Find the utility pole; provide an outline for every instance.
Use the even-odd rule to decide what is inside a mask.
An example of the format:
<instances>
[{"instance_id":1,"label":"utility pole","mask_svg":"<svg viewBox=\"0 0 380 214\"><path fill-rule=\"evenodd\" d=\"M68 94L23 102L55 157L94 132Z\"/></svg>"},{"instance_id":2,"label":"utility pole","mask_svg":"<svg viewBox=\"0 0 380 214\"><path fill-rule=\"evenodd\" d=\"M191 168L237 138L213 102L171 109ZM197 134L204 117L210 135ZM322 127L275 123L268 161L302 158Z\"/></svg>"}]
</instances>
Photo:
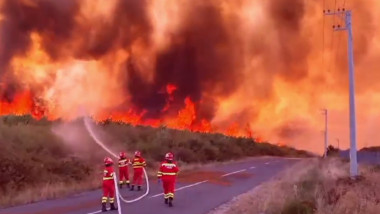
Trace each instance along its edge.
<instances>
[{"instance_id":1,"label":"utility pole","mask_svg":"<svg viewBox=\"0 0 380 214\"><path fill-rule=\"evenodd\" d=\"M337 141L338 150L340 150L340 144L339 146L340 143L339 138L336 139Z\"/></svg>"},{"instance_id":2,"label":"utility pole","mask_svg":"<svg viewBox=\"0 0 380 214\"><path fill-rule=\"evenodd\" d=\"M327 109L323 109L323 113L325 116L325 124L324 139L324 155L325 159L327 157L328 143L328 111Z\"/></svg>"},{"instance_id":3,"label":"utility pole","mask_svg":"<svg viewBox=\"0 0 380 214\"><path fill-rule=\"evenodd\" d=\"M349 74L349 105L350 127L350 174L352 178L356 178L359 175L358 170L357 157L356 134L356 124L355 101L355 84L354 69L353 46L352 22L352 13L350 10L340 9L338 7L338 11L332 11L328 10L322 12L326 15L338 16L339 19L343 15L345 19L345 26L335 25L333 27L334 31L347 31L348 35L348 52Z\"/></svg>"}]
</instances>

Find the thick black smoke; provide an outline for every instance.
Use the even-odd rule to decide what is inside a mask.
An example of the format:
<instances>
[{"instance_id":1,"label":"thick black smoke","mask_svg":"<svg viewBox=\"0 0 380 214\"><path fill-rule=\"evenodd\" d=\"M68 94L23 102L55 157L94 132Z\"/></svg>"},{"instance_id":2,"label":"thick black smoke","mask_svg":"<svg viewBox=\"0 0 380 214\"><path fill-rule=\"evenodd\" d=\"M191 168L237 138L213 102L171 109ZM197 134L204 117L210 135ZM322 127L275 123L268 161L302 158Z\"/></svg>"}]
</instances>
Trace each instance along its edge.
<instances>
[{"instance_id":1,"label":"thick black smoke","mask_svg":"<svg viewBox=\"0 0 380 214\"><path fill-rule=\"evenodd\" d=\"M178 107L183 106L184 99L189 96L193 101L197 102L201 100L207 105L201 105L200 117L208 119L212 118L215 111L214 100L217 97L230 95L238 86L240 77L241 65L239 62L239 57L236 53L239 44L234 44L233 38L227 25L223 21L221 11L214 5L210 2L204 1L196 1L193 7L187 10L185 16L182 26L177 32L171 35L171 44L167 49L157 54L156 58L155 73L153 83L147 83L145 78L135 71L129 63L129 70L128 68L130 83L128 88L131 93L133 102L139 109L149 109L154 112L158 112L165 106L165 96L158 93L164 87L170 83L178 86L178 91L175 92L176 101ZM176 102L172 105L176 106Z\"/></svg>"},{"instance_id":2,"label":"thick black smoke","mask_svg":"<svg viewBox=\"0 0 380 214\"><path fill-rule=\"evenodd\" d=\"M295 80L299 80L307 76L308 69L307 64L307 59L310 47L310 45L303 35L301 29L302 19L305 14L305 1L299 0L294 0L290 2L289 0L272 0L269 5L268 12L278 34L279 49L280 57L278 62L281 66L280 72L284 78L294 81Z\"/></svg>"},{"instance_id":3,"label":"thick black smoke","mask_svg":"<svg viewBox=\"0 0 380 214\"><path fill-rule=\"evenodd\" d=\"M132 43L138 39L148 46L150 42L150 36L152 29L148 14L148 1L144 0L119 0L116 5L115 9L112 13L112 17L111 21L104 20L100 18L97 20L91 20L91 26L87 22L79 24L78 29L80 32L78 36L89 39L85 39L81 44L80 48L77 49L76 57L81 58L98 59L116 48L122 47L129 51Z\"/></svg>"},{"instance_id":4,"label":"thick black smoke","mask_svg":"<svg viewBox=\"0 0 380 214\"><path fill-rule=\"evenodd\" d=\"M0 26L1 43L0 50L0 69L7 72L10 60L16 55L23 55L31 46L30 34L35 31L41 36L43 48L53 61L63 58L88 59L99 59L116 49L125 48L131 55L125 63L124 70L126 95L131 96L132 106L138 109L143 109L148 111L147 117L157 117L162 115L161 111L167 103L167 95L162 92L168 84L175 84L178 88L174 95L175 99L171 105L173 114L183 107L185 98L189 97L199 105L198 118L210 119L214 116L219 98L227 97L237 90L243 78L243 45L239 31L234 31L240 19L232 16L226 21L220 2L197 0L188 5L181 15L180 27L170 35L169 44L165 49L156 53L153 69L153 80L148 81L142 68L138 66L138 61L132 47L137 40L149 49L153 30L149 10L149 0L119 0L110 19L95 18L95 20L89 20L81 14L81 0L37 0L33 1L11 0L5 0L1 12L4 18ZM269 76L278 73L291 80L299 79L307 75L307 57L309 50L309 45L306 39L302 37L300 24L305 12L305 3L300 0L292 1L291 5L288 0L273 0L268 3L267 12L274 28L277 32L279 47L277 61L268 63L267 67ZM262 42L254 40L251 45L252 56L271 58L273 52L268 52ZM278 70L269 70L274 67ZM251 75L256 75L254 70ZM72 40L76 41L73 46Z\"/></svg>"},{"instance_id":5,"label":"thick black smoke","mask_svg":"<svg viewBox=\"0 0 380 214\"><path fill-rule=\"evenodd\" d=\"M3 72L8 70L8 66L13 56L23 54L27 51L31 44L30 33L35 32L40 34L42 38L42 45L44 49L52 59L58 58L65 42L71 39L72 31L75 25L75 15L79 8L78 1L72 0L59 1L47 0L37 0L26 3L24 1L16 0L4 0L4 2L0 12L4 17L0 25L0 70Z\"/></svg>"},{"instance_id":6,"label":"thick black smoke","mask_svg":"<svg viewBox=\"0 0 380 214\"><path fill-rule=\"evenodd\" d=\"M9 64L14 56L19 55L23 55L30 48L31 42L30 34L33 32L38 32L42 39L41 43L43 48L53 60L58 58L65 42L69 40L75 23L74 19L74 15L79 8L77 2L73 0L59 1L37 0L27 4L22 1L14 0L4 0L0 13L5 17L0 23L0 72L2 84L0 90L0 100L11 103L19 90L23 90L14 78L10 72L10 68Z\"/></svg>"}]
</instances>

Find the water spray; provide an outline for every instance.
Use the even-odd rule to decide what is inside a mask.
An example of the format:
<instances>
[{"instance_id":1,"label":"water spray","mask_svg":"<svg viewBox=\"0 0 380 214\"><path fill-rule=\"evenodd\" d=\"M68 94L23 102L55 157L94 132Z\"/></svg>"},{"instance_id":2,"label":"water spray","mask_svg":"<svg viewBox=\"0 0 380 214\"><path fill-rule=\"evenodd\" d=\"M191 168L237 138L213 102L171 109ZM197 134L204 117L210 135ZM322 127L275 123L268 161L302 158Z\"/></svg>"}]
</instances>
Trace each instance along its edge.
<instances>
[{"instance_id":1,"label":"water spray","mask_svg":"<svg viewBox=\"0 0 380 214\"><path fill-rule=\"evenodd\" d=\"M100 146L107 152L115 158L117 159L119 157L107 147L105 145L96 135L93 130L90 124L90 120L89 118L85 118L84 121L85 126L90 135L96 143ZM114 178L115 182L116 192L120 199L121 200L125 203L132 203L140 200L149 194L149 181L145 168L143 168L143 170L147 186L146 192L141 196L135 199L131 200L127 200L120 195L118 189L117 184L118 182L116 176ZM120 207L119 200L118 202L119 210L121 209Z\"/></svg>"}]
</instances>

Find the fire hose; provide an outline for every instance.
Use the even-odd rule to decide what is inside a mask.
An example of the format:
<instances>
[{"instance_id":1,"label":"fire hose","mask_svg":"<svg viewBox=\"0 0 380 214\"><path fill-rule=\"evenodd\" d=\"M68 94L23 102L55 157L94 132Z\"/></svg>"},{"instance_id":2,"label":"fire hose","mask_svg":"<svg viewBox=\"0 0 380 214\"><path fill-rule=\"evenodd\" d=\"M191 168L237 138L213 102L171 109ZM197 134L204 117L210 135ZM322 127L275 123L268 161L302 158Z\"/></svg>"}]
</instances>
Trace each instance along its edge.
<instances>
[{"instance_id":1,"label":"fire hose","mask_svg":"<svg viewBox=\"0 0 380 214\"><path fill-rule=\"evenodd\" d=\"M118 183L117 180L116 176L114 176L116 192L117 196L117 201L119 209L119 213L121 208L120 205L119 197L124 203L132 203L140 200L149 194L149 180L145 169L143 167L143 170L147 186L146 191L144 194L139 197L132 200L127 200L120 195L118 190L117 183ZM102 142L95 134L91 126L90 125L89 118L85 118L84 120L85 126L90 135L96 143L100 146L107 152L111 155L116 158L118 158L118 156L114 153L102 143Z\"/></svg>"}]
</instances>

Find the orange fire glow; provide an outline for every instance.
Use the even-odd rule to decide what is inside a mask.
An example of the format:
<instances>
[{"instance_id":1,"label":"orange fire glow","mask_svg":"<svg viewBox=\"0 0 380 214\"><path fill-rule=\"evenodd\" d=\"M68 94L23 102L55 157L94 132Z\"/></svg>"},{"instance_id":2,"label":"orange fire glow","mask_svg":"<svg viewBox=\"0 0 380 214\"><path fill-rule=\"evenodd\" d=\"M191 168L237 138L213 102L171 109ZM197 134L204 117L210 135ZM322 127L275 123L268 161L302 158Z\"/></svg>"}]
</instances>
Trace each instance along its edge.
<instances>
[{"instance_id":1,"label":"orange fire glow","mask_svg":"<svg viewBox=\"0 0 380 214\"><path fill-rule=\"evenodd\" d=\"M347 40L344 32L331 32L332 24L343 24L341 20L324 17L322 1L287 0L210 0L146 1L124 0L82 0L48 1L2 0L0 7L0 115L22 115L29 114L38 119L45 117L51 120L59 119L67 121L90 115L97 121L109 120L155 127L165 126L170 128L251 138L258 142L268 141L280 145L288 145L321 153L323 149L324 116L319 113L321 108L329 109L329 140L332 145L337 137L341 140L340 147L345 149L349 147L347 53L346 48ZM380 36L380 4L377 0L359 1L346 0L345 7L353 12L358 132L358 147L380 145L378 128L380 123L380 83L379 78ZM343 7L343 1L326 0L325 8Z\"/></svg>"}]
</instances>

